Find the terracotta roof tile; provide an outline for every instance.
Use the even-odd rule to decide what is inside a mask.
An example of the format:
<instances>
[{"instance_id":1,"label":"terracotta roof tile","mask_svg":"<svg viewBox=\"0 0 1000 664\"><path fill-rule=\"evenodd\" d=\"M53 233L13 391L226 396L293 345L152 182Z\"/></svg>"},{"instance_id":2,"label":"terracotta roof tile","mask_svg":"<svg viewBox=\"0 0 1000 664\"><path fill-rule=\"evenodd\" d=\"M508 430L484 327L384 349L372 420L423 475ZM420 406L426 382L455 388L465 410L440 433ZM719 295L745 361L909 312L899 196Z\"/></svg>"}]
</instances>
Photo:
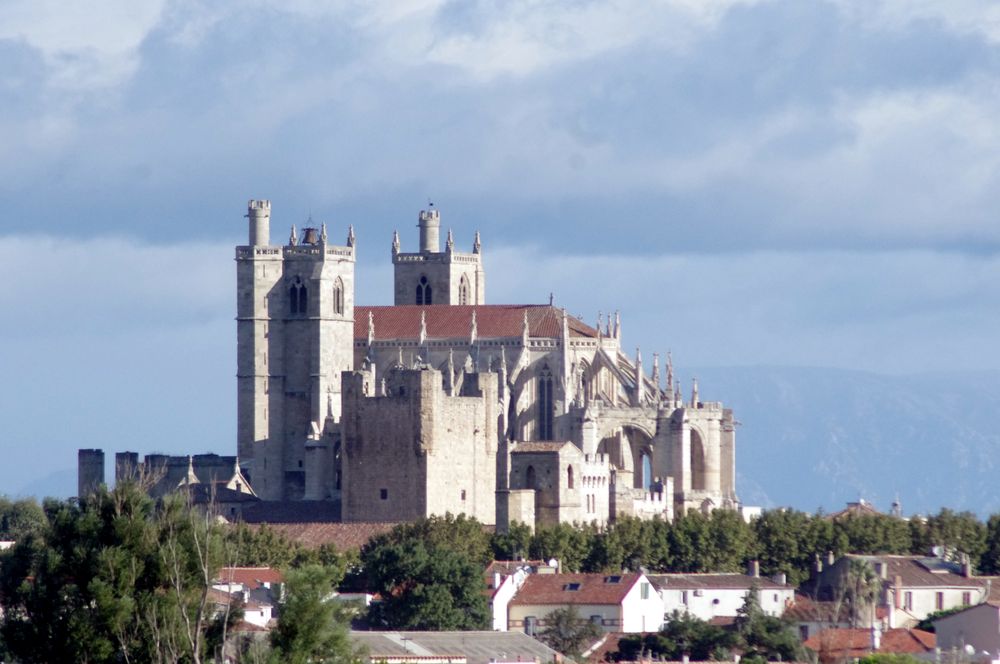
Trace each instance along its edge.
<instances>
[{"instance_id":1,"label":"terracotta roof tile","mask_svg":"<svg viewBox=\"0 0 1000 664\"><path fill-rule=\"evenodd\" d=\"M836 602L814 600L804 595L796 594L794 603L785 610L783 617L793 621L805 622L844 623L850 623L850 611L848 605L842 602L839 606Z\"/></svg>"},{"instance_id":2,"label":"terracotta roof tile","mask_svg":"<svg viewBox=\"0 0 1000 664\"><path fill-rule=\"evenodd\" d=\"M316 549L325 544L332 545L341 552L361 549L372 537L390 531L397 523L378 523L358 522L356 523L287 523L269 524L268 528L288 539L310 549Z\"/></svg>"},{"instance_id":3,"label":"terracotta roof tile","mask_svg":"<svg viewBox=\"0 0 1000 664\"><path fill-rule=\"evenodd\" d=\"M520 338L522 334L524 314L528 313L529 333L531 337L558 338L561 334L562 309L548 305L487 305L469 306L447 305L401 305L397 306L355 306L355 340L368 340L368 313L373 315L375 340L417 339L420 332L421 311L425 314L428 338L467 338L471 329L472 311L476 311L477 331L479 338ZM570 337L596 338L598 334L596 330L573 316L567 315Z\"/></svg>"},{"instance_id":4,"label":"terracotta roof tile","mask_svg":"<svg viewBox=\"0 0 1000 664\"><path fill-rule=\"evenodd\" d=\"M282 583L284 579L280 571L269 567L224 567L219 570L217 577L219 583L238 583L250 589L257 589L265 583L271 584Z\"/></svg>"},{"instance_id":5,"label":"terracotta roof tile","mask_svg":"<svg viewBox=\"0 0 1000 664\"><path fill-rule=\"evenodd\" d=\"M827 653L838 659L860 657L872 651L871 645L872 637L871 630L866 628L856 629L846 629L836 628L824 630L806 640L803 645L815 652L822 654ZM932 633L916 629L891 629L883 632L878 652L918 654L934 650L936 643L936 636Z\"/></svg>"},{"instance_id":6,"label":"terracotta roof tile","mask_svg":"<svg viewBox=\"0 0 1000 664\"><path fill-rule=\"evenodd\" d=\"M524 584L511 601L509 605L554 605L593 604L619 604L642 575L635 573L613 575L576 573L574 574L534 574L527 577ZM610 581L617 578L617 582Z\"/></svg>"},{"instance_id":7,"label":"terracotta roof tile","mask_svg":"<svg viewBox=\"0 0 1000 664\"><path fill-rule=\"evenodd\" d=\"M933 564L939 560L925 556L885 555L869 555L849 554L848 557L868 560L872 562L886 562L888 566L884 583L892 584L898 575L903 587L985 587L987 578L974 576L966 577L948 568L935 572L929 570L921 561L928 561ZM949 562L943 564L947 566L952 566ZM957 570L957 564L953 566Z\"/></svg>"}]
</instances>

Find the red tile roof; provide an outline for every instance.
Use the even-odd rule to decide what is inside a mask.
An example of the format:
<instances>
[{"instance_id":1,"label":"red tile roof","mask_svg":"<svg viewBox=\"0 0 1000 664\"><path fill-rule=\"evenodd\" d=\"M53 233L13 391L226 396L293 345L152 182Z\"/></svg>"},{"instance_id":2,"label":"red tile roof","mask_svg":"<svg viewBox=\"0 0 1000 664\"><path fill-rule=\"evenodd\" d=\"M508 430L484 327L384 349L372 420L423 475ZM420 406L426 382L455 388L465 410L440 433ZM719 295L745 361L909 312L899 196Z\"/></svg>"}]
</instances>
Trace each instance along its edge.
<instances>
[{"instance_id":1,"label":"red tile roof","mask_svg":"<svg viewBox=\"0 0 1000 664\"><path fill-rule=\"evenodd\" d=\"M888 564L884 583L892 584L898 575L903 587L985 587L987 582L986 578L973 576L967 577L955 572L952 568L959 569L957 565L926 556L886 555L871 555L849 554L848 557L868 560L873 563L882 562ZM927 565L935 566L940 571L931 571Z\"/></svg>"},{"instance_id":2,"label":"red tile roof","mask_svg":"<svg viewBox=\"0 0 1000 664\"><path fill-rule=\"evenodd\" d=\"M614 575L576 573L574 574L534 574L527 577L524 584L511 601L509 605L555 605L596 604L619 605L641 575L636 573L626 573ZM577 584L577 589L572 590L573 584ZM617 578L618 582L611 582L612 578Z\"/></svg>"},{"instance_id":3,"label":"red tile roof","mask_svg":"<svg viewBox=\"0 0 1000 664\"><path fill-rule=\"evenodd\" d=\"M372 537L389 531L397 525L396 523L371 523L367 522L349 523L274 523L266 525L269 529L283 536L290 541L298 543L309 549L317 549L324 544L333 545L337 550L342 552L361 549Z\"/></svg>"},{"instance_id":4,"label":"red tile roof","mask_svg":"<svg viewBox=\"0 0 1000 664\"><path fill-rule=\"evenodd\" d=\"M264 583L273 584L282 583L284 579L280 571L269 567L226 567L220 569L217 578L218 582L227 584L238 583L250 589L260 588Z\"/></svg>"},{"instance_id":5,"label":"red tile roof","mask_svg":"<svg viewBox=\"0 0 1000 664\"><path fill-rule=\"evenodd\" d=\"M825 629L806 640L804 645L820 655L821 659L826 660L861 657L872 651L872 637L871 630L866 628L856 629L838 629ZM915 629L891 629L883 632L877 652L919 654L934 650L937 639L933 633Z\"/></svg>"},{"instance_id":6,"label":"red tile roof","mask_svg":"<svg viewBox=\"0 0 1000 664\"><path fill-rule=\"evenodd\" d=\"M521 338L525 311L527 311L530 337L557 338L561 336L562 324L562 309L548 305L486 305L472 306L444 305L402 305L398 306L355 306L355 340L368 340L368 313L373 315L375 340L418 339L420 332L421 312L425 314L428 338L467 338L471 332L472 311L476 312L478 338ZM599 335L596 330L573 316L567 315L570 336L595 338Z\"/></svg>"},{"instance_id":7,"label":"red tile roof","mask_svg":"<svg viewBox=\"0 0 1000 664\"><path fill-rule=\"evenodd\" d=\"M822 601L814 600L805 595L796 594L794 603L785 610L783 617L796 622L850 623L850 609L846 602L839 603L831 601Z\"/></svg>"}]
</instances>

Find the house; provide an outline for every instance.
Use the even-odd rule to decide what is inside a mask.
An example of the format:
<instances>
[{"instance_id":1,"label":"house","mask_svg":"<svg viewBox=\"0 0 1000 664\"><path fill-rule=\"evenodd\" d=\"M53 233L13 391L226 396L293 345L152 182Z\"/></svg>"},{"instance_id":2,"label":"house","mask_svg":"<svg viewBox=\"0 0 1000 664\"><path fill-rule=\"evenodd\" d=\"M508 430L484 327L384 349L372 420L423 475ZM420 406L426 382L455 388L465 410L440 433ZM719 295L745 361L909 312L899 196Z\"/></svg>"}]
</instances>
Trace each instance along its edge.
<instances>
[{"instance_id":1,"label":"house","mask_svg":"<svg viewBox=\"0 0 1000 664\"><path fill-rule=\"evenodd\" d=\"M826 629L812 636L803 643L806 647L816 653L819 661L824 664L835 662L855 661L872 653L908 654L916 657L935 651L936 643L934 633L916 629L890 629L883 632L879 627L868 628Z\"/></svg>"},{"instance_id":2,"label":"house","mask_svg":"<svg viewBox=\"0 0 1000 664\"><path fill-rule=\"evenodd\" d=\"M805 595L797 593L791 605L787 607L783 615L786 620L795 626L801 640L806 641L812 636L824 630L836 628L842 629L851 627L851 619L849 607L844 602L824 601L815 600Z\"/></svg>"},{"instance_id":3,"label":"house","mask_svg":"<svg viewBox=\"0 0 1000 664\"><path fill-rule=\"evenodd\" d=\"M932 612L977 604L989 598L991 578L973 576L968 558L957 562L937 556L893 555L866 555L848 554L821 567L810 582L813 597L822 601L837 601L847 598L851 572L859 563L870 566L878 580L879 587L874 616L870 611L863 618L867 625L875 621L877 616L886 628L913 627Z\"/></svg>"},{"instance_id":4,"label":"house","mask_svg":"<svg viewBox=\"0 0 1000 664\"><path fill-rule=\"evenodd\" d=\"M353 631L348 634L352 644L365 650L370 663L384 662L388 664L497 664L563 662L563 656L543 643L520 632L465 631L451 632L371 632Z\"/></svg>"},{"instance_id":5,"label":"house","mask_svg":"<svg viewBox=\"0 0 1000 664\"><path fill-rule=\"evenodd\" d=\"M243 602L244 621L258 627L267 628L274 615L274 607L283 599L283 576L280 571L267 567L227 567L220 569L213 582L212 591L218 593L213 601L219 604L225 604L225 598L236 598Z\"/></svg>"},{"instance_id":6,"label":"house","mask_svg":"<svg viewBox=\"0 0 1000 664\"><path fill-rule=\"evenodd\" d=\"M722 617L736 617L738 611L745 603L747 595L756 585L760 606L767 615L781 616L794 599L794 588L788 584L783 575L769 578L759 576L759 568L754 560L749 574L704 573L696 574L664 574L650 575L649 579L657 589L663 604L663 612L665 617L676 611L687 613L707 621Z\"/></svg>"},{"instance_id":7,"label":"house","mask_svg":"<svg viewBox=\"0 0 1000 664\"><path fill-rule=\"evenodd\" d=\"M495 631L507 631L508 605L510 601L521 587L529 574L538 573L554 574L557 570L557 561L553 560L549 562L540 561L492 561L485 571L486 583L486 594L489 599L493 617L492 626Z\"/></svg>"},{"instance_id":8,"label":"house","mask_svg":"<svg viewBox=\"0 0 1000 664\"><path fill-rule=\"evenodd\" d=\"M957 613L942 617L934 621L934 625L938 647L943 651L964 651L969 645L977 652L986 652L1000 657L1000 602L990 601L963 610Z\"/></svg>"},{"instance_id":9,"label":"house","mask_svg":"<svg viewBox=\"0 0 1000 664\"><path fill-rule=\"evenodd\" d=\"M570 606L575 608L582 618L591 621L607 632L649 632L659 630L663 621L663 603L650 580L643 573L606 574L533 574L528 576L520 589L509 603L508 616L508 629L522 630L529 635L534 635L546 626L546 616L553 610Z\"/></svg>"}]
</instances>

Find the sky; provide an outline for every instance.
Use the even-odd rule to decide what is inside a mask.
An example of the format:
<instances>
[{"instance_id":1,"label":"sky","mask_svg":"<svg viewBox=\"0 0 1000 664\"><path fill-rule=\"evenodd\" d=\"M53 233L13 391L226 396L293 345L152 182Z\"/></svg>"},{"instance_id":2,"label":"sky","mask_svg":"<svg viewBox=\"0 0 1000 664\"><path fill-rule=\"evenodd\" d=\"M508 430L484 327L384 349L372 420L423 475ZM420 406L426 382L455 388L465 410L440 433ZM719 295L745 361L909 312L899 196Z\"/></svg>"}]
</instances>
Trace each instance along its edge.
<instances>
[{"instance_id":1,"label":"sky","mask_svg":"<svg viewBox=\"0 0 1000 664\"><path fill-rule=\"evenodd\" d=\"M416 214L432 200L461 247L482 231L489 302L555 302L593 324L599 312L621 310L626 346L673 355L684 379L701 367L752 366L832 367L889 374L1000 370L1000 223L1000 6L984 0L850 0L356 1L8 0L0 4L0 295L4 323L0 328L0 493L29 492L47 477L74 472L76 449L231 453L235 445L235 245L246 242L245 205L250 197L272 200L272 238L282 240L291 224L326 223L336 239L353 223L358 237L358 300L371 304L391 301L391 231L400 229L404 251L416 246Z\"/></svg>"}]
</instances>

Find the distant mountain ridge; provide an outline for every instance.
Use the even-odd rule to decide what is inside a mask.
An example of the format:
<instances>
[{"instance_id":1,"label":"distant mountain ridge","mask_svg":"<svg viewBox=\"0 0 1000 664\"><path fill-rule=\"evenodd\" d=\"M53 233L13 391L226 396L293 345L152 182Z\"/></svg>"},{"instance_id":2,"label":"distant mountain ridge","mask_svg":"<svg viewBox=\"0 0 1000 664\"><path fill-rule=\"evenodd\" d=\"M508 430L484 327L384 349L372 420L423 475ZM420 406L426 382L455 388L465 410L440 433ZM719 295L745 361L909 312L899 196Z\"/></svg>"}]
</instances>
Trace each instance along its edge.
<instances>
[{"instance_id":1,"label":"distant mountain ridge","mask_svg":"<svg viewBox=\"0 0 1000 664\"><path fill-rule=\"evenodd\" d=\"M905 514L936 512L942 507L975 512L983 517L1000 510L1000 486L995 475L1000 455L1000 372L964 372L893 376L839 369L776 367L718 367L685 371L685 375L698 375L703 400L719 400L732 407L741 426L737 429L737 489L744 503L767 507L788 506L812 512L821 507L830 512L861 496L885 512L898 494Z\"/></svg>"}]
</instances>

